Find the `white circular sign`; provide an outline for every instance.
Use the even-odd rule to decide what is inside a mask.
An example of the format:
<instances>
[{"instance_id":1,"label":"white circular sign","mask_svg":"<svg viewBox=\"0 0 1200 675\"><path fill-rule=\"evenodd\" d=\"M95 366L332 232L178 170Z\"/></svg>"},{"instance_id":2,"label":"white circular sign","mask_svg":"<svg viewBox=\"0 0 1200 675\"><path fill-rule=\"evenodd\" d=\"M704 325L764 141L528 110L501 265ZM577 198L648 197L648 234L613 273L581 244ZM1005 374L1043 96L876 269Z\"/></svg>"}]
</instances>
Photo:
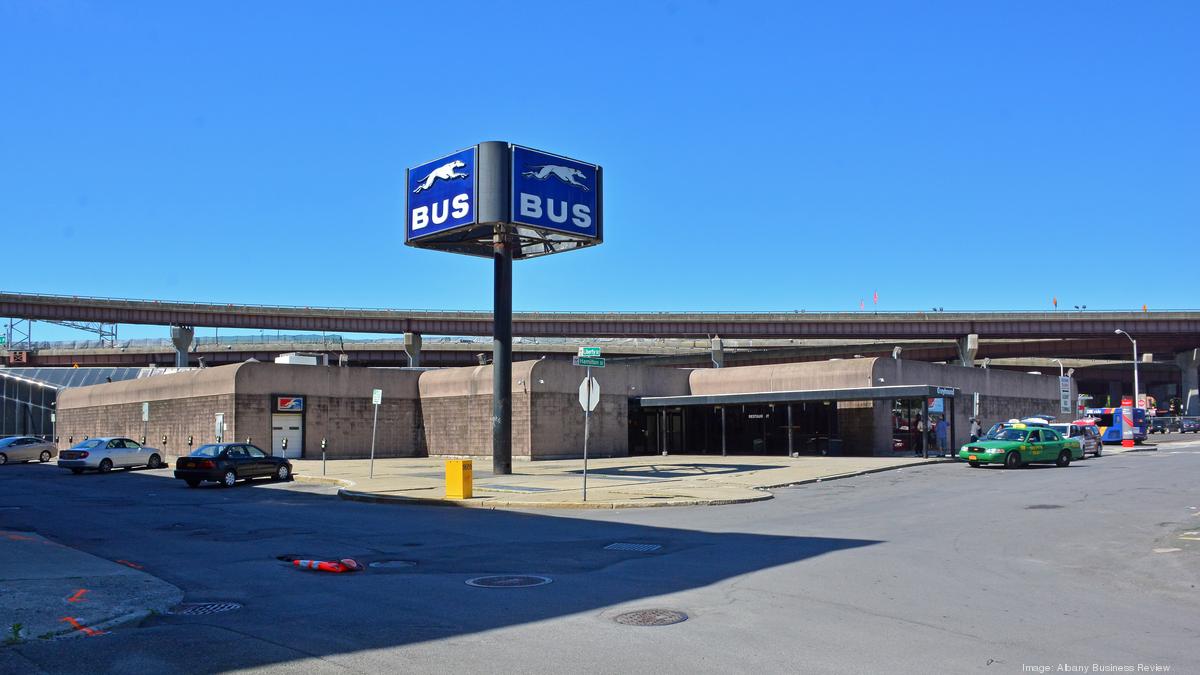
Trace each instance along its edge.
<instances>
[{"instance_id":1,"label":"white circular sign","mask_svg":"<svg viewBox=\"0 0 1200 675\"><path fill-rule=\"evenodd\" d=\"M594 411L598 404L600 392L599 384L595 377L587 378L585 377L580 386L579 391L579 400L582 407L587 412ZM591 386L589 399L589 379Z\"/></svg>"}]
</instances>

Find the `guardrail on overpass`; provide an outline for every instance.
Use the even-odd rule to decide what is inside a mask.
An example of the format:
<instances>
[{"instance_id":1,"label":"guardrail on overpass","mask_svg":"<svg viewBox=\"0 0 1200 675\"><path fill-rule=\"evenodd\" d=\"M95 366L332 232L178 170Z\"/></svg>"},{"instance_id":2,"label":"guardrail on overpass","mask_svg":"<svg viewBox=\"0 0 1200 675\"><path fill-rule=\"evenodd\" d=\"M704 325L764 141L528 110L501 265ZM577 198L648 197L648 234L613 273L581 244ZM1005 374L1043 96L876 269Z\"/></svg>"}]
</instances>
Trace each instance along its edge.
<instances>
[{"instance_id":1,"label":"guardrail on overpass","mask_svg":"<svg viewBox=\"0 0 1200 675\"><path fill-rule=\"evenodd\" d=\"M1016 312L1007 311L913 312L797 312L729 313L654 312L624 313L524 312L513 314L513 335L529 337L690 337L720 335L727 338L764 338L797 337L820 338L948 339L970 334L996 339L1110 338L1118 327L1142 337L1174 337L1200 344L1200 311L1062 311ZM0 315L22 319L310 331L442 335L492 335L491 312L333 308L201 303L8 293L0 293Z\"/></svg>"}]
</instances>

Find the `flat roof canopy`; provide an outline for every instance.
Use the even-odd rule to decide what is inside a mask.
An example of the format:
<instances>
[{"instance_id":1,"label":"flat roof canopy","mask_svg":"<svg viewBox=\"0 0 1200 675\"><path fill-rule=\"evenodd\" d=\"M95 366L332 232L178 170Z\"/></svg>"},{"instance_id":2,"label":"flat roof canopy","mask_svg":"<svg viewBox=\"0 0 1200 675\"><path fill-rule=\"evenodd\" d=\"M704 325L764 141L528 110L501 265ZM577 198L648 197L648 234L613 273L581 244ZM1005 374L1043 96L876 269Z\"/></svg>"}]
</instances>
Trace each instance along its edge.
<instances>
[{"instance_id":1,"label":"flat roof canopy","mask_svg":"<svg viewBox=\"0 0 1200 675\"><path fill-rule=\"evenodd\" d=\"M787 403L813 401L857 401L890 399L954 397L957 393L956 388L931 385L902 385L890 386L817 390L781 391L730 394L659 397L645 397L637 399L642 407L667 407L772 403Z\"/></svg>"}]
</instances>

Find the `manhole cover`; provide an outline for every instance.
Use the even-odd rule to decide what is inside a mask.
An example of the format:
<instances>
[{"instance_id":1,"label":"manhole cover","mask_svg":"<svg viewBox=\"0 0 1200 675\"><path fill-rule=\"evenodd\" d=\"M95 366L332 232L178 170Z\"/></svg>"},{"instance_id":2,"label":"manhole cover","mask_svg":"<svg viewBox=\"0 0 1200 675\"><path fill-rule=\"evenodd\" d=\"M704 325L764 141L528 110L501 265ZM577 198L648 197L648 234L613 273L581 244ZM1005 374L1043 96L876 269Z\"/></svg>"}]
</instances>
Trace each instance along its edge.
<instances>
[{"instance_id":1,"label":"manhole cover","mask_svg":"<svg viewBox=\"0 0 1200 675\"><path fill-rule=\"evenodd\" d=\"M176 606L168 612L173 615L194 616L208 615L236 610L242 607L241 603L231 602L210 602L208 603L184 603Z\"/></svg>"},{"instance_id":2,"label":"manhole cover","mask_svg":"<svg viewBox=\"0 0 1200 675\"><path fill-rule=\"evenodd\" d=\"M605 550L625 551L644 552L649 552L656 551L662 547L658 544L636 543L629 543L619 542L610 544L604 547Z\"/></svg>"},{"instance_id":3,"label":"manhole cover","mask_svg":"<svg viewBox=\"0 0 1200 675\"><path fill-rule=\"evenodd\" d=\"M1028 510L1055 509L1059 509L1064 507L1062 505L1050 504L1036 504L1025 507Z\"/></svg>"},{"instance_id":4,"label":"manhole cover","mask_svg":"<svg viewBox=\"0 0 1200 675\"><path fill-rule=\"evenodd\" d=\"M687 620L688 616L684 613L679 611L663 609L650 609L646 610L640 610L623 613L614 617L614 621L623 625L640 626L662 626L680 623Z\"/></svg>"},{"instance_id":5,"label":"manhole cover","mask_svg":"<svg viewBox=\"0 0 1200 675\"><path fill-rule=\"evenodd\" d=\"M478 577L465 581L469 585L477 587L496 588L521 588L538 586L551 583L551 579L543 576L529 575L498 575Z\"/></svg>"},{"instance_id":6,"label":"manhole cover","mask_svg":"<svg viewBox=\"0 0 1200 675\"><path fill-rule=\"evenodd\" d=\"M377 561L369 563L369 567L374 568L386 568L384 569L413 567L417 564L416 562L407 560L385 560L383 561Z\"/></svg>"}]
</instances>

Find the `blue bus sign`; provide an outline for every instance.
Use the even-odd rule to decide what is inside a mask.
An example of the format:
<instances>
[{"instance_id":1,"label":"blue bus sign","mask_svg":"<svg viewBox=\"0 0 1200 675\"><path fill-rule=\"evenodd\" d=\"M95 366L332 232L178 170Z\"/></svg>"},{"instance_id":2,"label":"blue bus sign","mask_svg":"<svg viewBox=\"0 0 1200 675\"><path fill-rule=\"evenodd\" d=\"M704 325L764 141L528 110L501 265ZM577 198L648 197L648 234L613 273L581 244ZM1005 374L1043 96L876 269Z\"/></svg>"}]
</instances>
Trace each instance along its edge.
<instances>
[{"instance_id":1,"label":"blue bus sign","mask_svg":"<svg viewBox=\"0 0 1200 675\"><path fill-rule=\"evenodd\" d=\"M516 225L563 233L582 239L600 239L602 235L600 207L601 186L598 166L513 144L511 182L512 186L510 222Z\"/></svg>"},{"instance_id":2,"label":"blue bus sign","mask_svg":"<svg viewBox=\"0 0 1200 675\"><path fill-rule=\"evenodd\" d=\"M406 211L406 241L414 241L477 224L476 193L476 147L471 147L407 170Z\"/></svg>"}]
</instances>

